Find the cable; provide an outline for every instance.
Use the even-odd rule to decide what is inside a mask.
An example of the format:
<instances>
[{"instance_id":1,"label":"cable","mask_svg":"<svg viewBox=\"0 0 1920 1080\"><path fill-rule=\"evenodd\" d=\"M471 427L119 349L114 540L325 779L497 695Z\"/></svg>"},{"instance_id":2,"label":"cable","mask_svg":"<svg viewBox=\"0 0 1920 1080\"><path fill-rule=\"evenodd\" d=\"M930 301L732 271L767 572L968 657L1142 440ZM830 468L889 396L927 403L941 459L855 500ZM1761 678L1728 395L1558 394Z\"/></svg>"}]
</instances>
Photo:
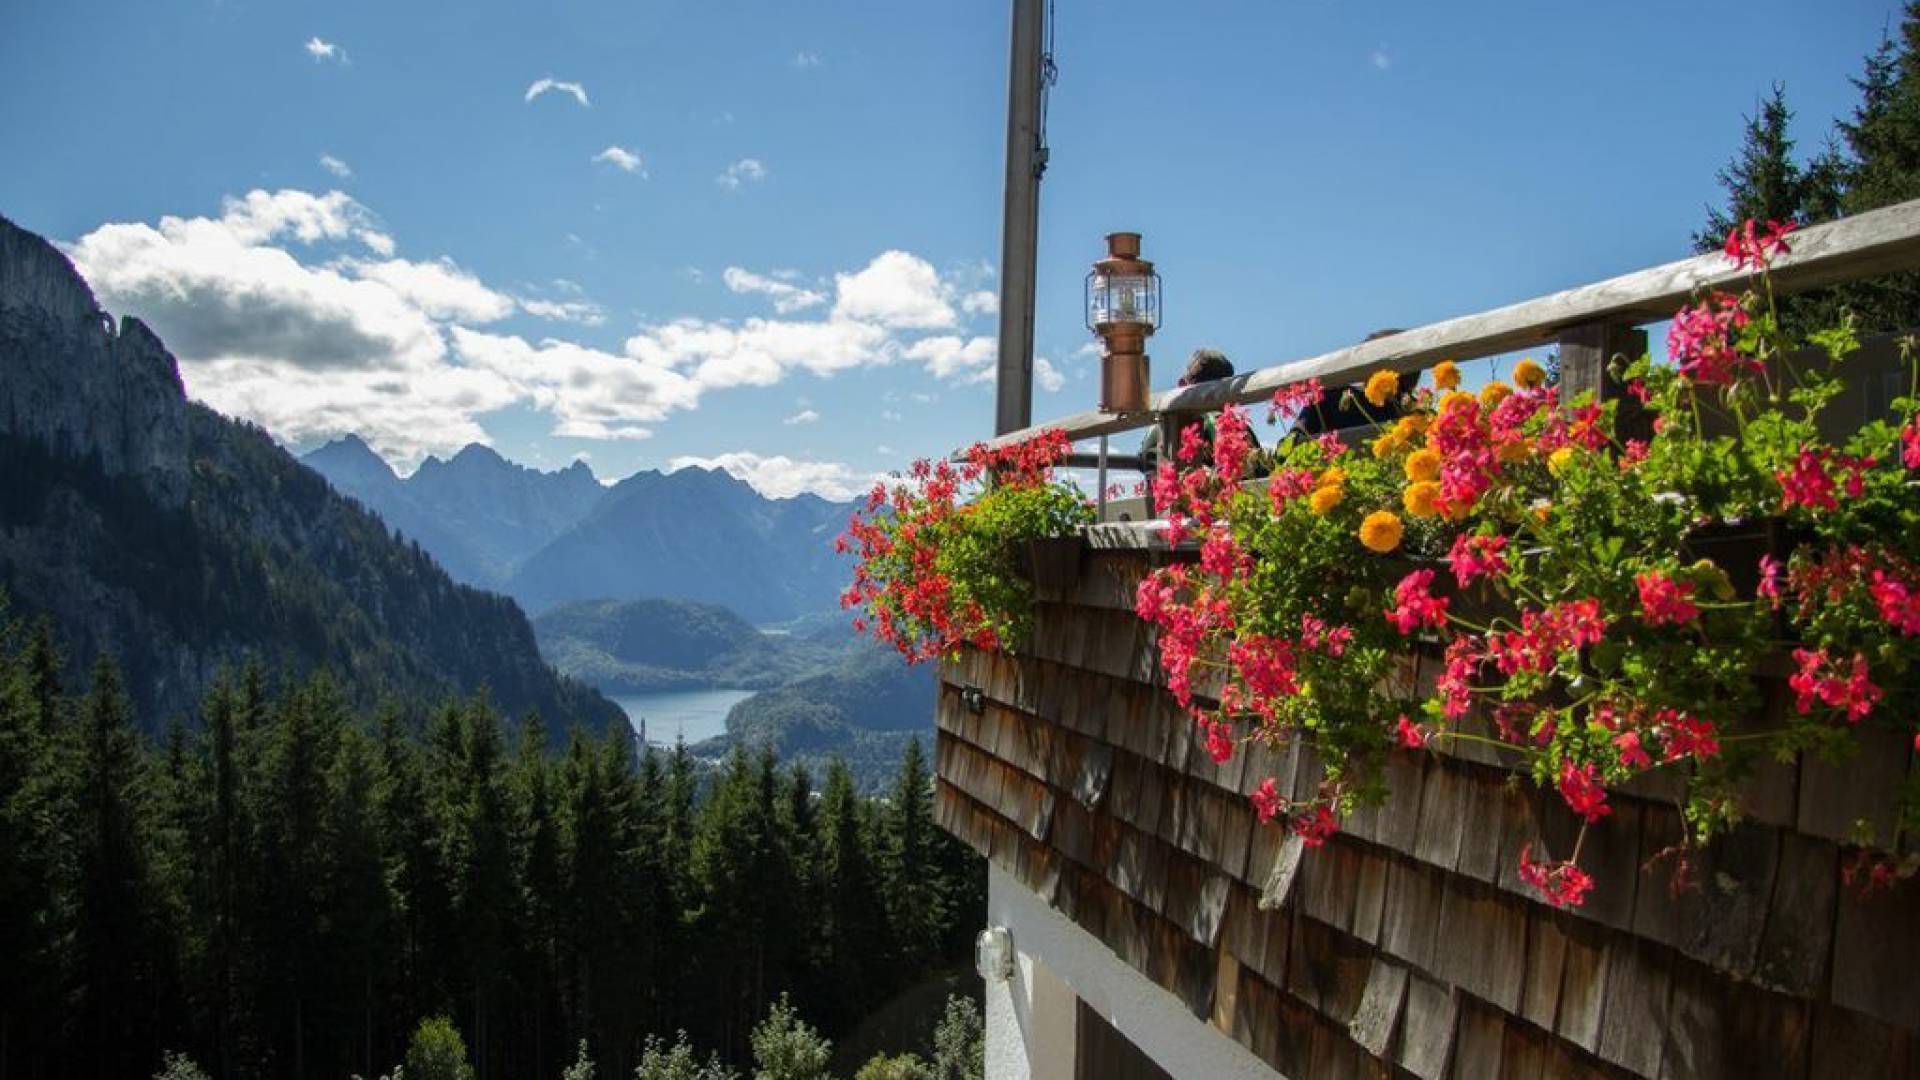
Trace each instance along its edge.
<instances>
[{"instance_id":1,"label":"cable","mask_svg":"<svg viewBox=\"0 0 1920 1080\"><path fill-rule=\"evenodd\" d=\"M1049 109L1050 89L1058 80L1058 71L1054 56L1054 51L1057 26L1055 0L1048 0L1043 31L1043 49L1040 59L1040 114L1034 158L1034 175L1036 179L1044 175L1051 152L1047 142L1047 124Z\"/></svg>"}]
</instances>

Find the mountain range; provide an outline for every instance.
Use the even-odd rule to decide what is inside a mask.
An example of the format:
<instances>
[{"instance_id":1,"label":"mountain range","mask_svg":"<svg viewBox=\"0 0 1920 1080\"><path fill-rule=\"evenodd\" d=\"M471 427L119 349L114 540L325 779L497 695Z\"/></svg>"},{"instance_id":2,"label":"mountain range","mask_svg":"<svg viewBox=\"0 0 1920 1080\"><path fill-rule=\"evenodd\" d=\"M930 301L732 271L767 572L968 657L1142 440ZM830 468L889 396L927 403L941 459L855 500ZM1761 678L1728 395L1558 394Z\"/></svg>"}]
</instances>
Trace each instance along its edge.
<instances>
[{"instance_id":1,"label":"mountain range","mask_svg":"<svg viewBox=\"0 0 1920 1080\"><path fill-rule=\"evenodd\" d=\"M623 721L618 708L594 691L560 676L541 659L530 623L511 600L454 582L420 543L405 542L364 506L342 496L259 429L188 400L173 356L147 326L131 316L114 323L65 256L51 244L0 216L0 586L12 614L47 618L71 650L72 667L111 653L144 716L189 715L218 669L251 657L286 675L330 670L352 698L427 701L486 688L496 706L512 713L538 709L556 732L575 722L597 727Z\"/></svg>"},{"instance_id":2,"label":"mountain range","mask_svg":"<svg viewBox=\"0 0 1920 1080\"><path fill-rule=\"evenodd\" d=\"M835 609L848 569L831 547L850 507L809 494L774 500L722 470L693 467L667 472L644 470L605 488L583 462L551 473L512 464L488 448L472 444L445 461L433 457L404 479L358 437L348 435L306 455L304 462L429 551L459 581L504 592L536 615L570 602L670 598L720 605L755 623L777 623Z\"/></svg>"}]
</instances>

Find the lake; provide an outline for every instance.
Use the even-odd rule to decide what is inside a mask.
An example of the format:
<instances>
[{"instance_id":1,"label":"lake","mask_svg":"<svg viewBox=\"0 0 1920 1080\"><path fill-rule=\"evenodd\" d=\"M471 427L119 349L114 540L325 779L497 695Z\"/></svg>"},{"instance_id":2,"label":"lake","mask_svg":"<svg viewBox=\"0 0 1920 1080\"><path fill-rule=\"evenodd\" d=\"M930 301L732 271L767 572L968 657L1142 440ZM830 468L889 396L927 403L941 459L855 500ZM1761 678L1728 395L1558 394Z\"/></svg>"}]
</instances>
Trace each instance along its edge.
<instances>
[{"instance_id":1,"label":"lake","mask_svg":"<svg viewBox=\"0 0 1920 1080\"><path fill-rule=\"evenodd\" d=\"M646 693L611 697L625 712L637 733L644 718L648 742L671 747L677 735L691 744L724 734L726 717L732 706L753 695L753 691L729 690L699 690Z\"/></svg>"}]
</instances>

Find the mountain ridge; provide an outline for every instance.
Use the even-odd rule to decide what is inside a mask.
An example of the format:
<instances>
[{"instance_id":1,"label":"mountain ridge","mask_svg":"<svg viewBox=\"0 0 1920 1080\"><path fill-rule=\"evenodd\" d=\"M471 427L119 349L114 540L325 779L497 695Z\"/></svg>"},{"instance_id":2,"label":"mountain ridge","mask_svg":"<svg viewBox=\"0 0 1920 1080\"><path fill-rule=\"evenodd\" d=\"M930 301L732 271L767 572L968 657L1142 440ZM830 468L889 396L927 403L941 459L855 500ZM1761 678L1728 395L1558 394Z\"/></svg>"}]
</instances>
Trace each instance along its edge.
<instances>
[{"instance_id":1,"label":"mountain ridge","mask_svg":"<svg viewBox=\"0 0 1920 1080\"><path fill-rule=\"evenodd\" d=\"M419 545L400 542L384 522L278 446L265 431L187 399L174 357L144 324L130 316L115 323L65 256L47 241L0 217L0 477L0 587L17 611L50 618L80 667L102 652L117 656L136 704L148 715L191 715L217 670L253 658L289 673L328 669L361 701L395 698L422 703L484 689L507 711L539 710L556 732L575 722L601 728L621 718L611 701L560 676L540 658L530 623L511 600L454 583Z\"/></svg>"}]
</instances>

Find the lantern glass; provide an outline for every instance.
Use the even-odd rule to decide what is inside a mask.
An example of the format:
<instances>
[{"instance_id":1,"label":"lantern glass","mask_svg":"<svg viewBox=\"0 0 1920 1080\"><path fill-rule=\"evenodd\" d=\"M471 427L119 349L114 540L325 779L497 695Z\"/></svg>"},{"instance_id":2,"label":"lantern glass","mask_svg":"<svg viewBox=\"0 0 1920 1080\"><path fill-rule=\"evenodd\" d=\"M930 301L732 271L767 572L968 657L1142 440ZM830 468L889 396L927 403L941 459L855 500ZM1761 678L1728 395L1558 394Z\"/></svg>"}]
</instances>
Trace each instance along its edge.
<instances>
[{"instance_id":1,"label":"lantern glass","mask_svg":"<svg viewBox=\"0 0 1920 1080\"><path fill-rule=\"evenodd\" d=\"M1160 324L1160 290L1158 274L1104 274L1096 271L1087 278L1087 323L1090 329L1117 323L1138 323L1157 328Z\"/></svg>"}]
</instances>

